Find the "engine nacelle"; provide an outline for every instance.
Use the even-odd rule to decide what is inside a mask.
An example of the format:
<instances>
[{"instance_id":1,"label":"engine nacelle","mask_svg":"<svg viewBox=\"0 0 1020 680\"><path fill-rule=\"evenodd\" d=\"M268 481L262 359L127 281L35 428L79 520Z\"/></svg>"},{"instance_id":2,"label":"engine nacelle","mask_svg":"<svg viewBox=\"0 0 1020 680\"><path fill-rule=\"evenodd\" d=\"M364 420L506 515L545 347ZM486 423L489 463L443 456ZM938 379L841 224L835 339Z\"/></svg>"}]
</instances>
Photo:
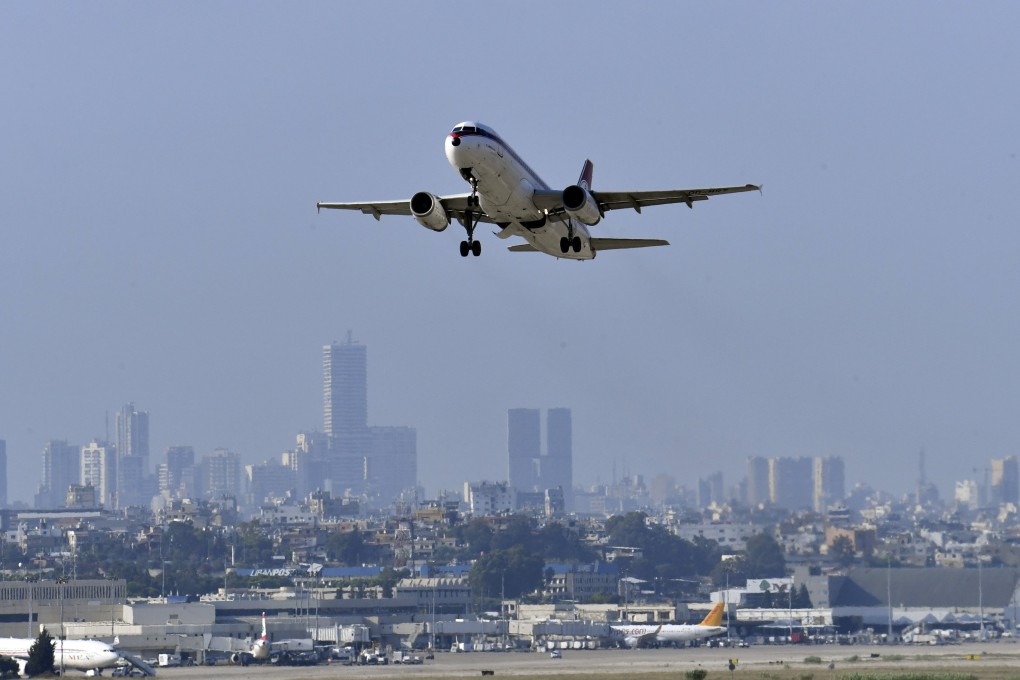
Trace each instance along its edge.
<instances>
[{"instance_id":1,"label":"engine nacelle","mask_svg":"<svg viewBox=\"0 0 1020 680\"><path fill-rule=\"evenodd\" d=\"M433 231L440 232L446 229L451 221L439 198L427 192L418 192L411 197L410 204L411 212L415 219L423 226Z\"/></svg>"},{"instance_id":2,"label":"engine nacelle","mask_svg":"<svg viewBox=\"0 0 1020 680\"><path fill-rule=\"evenodd\" d=\"M597 203L592 195L581 185L572 185L563 190L562 199L566 212L573 218L589 226L597 224L602 217Z\"/></svg>"}]
</instances>

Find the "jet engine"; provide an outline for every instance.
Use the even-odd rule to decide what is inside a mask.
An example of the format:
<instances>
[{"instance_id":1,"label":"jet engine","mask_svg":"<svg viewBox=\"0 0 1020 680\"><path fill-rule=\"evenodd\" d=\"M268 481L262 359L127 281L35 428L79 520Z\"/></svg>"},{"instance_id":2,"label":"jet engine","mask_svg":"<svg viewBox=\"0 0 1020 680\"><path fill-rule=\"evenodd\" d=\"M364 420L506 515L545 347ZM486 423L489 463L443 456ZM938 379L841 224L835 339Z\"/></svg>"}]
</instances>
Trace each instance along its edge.
<instances>
[{"instance_id":1,"label":"jet engine","mask_svg":"<svg viewBox=\"0 0 1020 680\"><path fill-rule=\"evenodd\" d=\"M601 218L601 213L595 199L585 187L578 185L572 185L563 190L562 197L562 202L567 213L573 218L589 226L597 224Z\"/></svg>"},{"instance_id":2,"label":"jet engine","mask_svg":"<svg viewBox=\"0 0 1020 680\"><path fill-rule=\"evenodd\" d=\"M440 232L444 230L449 226L450 220L439 198L427 192L418 192L411 197L410 204L411 212L415 219L423 226L433 231Z\"/></svg>"}]
</instances>

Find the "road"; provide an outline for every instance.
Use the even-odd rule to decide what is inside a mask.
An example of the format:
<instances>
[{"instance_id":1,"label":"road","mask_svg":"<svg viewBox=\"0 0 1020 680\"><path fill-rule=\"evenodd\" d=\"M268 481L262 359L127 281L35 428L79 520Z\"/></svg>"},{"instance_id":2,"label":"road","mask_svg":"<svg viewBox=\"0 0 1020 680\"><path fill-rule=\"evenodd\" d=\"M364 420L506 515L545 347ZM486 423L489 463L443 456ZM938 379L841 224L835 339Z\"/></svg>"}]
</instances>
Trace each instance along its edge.
<instances>
[{"instance_id":1,"label":"road","mask_svg":"<svg viewBox=\"0 0 1020 680\"><path fill-rule=\"evenodd\" d=\"M986 666L1020 668L1020 645L1011 641L934 647L916 646L841 646L837 645L757 646L739 649L710 649L564 650L561 659L551 659L547 653L438 653L435 660L421 665L356 666L326 665L307 667L251 666L245 668L224 666L159 669L159 676L173 680L223 680L235 675L238 679L313 680L320 678L467 677L480 677L483 670L491 670L495 676L532 676L576 674L582 675L678 673L699 667L712 671L726 671L729 658L737 658L739 670L765 670L787 666L808 669L827 669L831 662L838 671L861 671L870 669L929 670L964 670ZM822 663L804 663L807 657L819 657Z\"/></svg>"}]
</instances>

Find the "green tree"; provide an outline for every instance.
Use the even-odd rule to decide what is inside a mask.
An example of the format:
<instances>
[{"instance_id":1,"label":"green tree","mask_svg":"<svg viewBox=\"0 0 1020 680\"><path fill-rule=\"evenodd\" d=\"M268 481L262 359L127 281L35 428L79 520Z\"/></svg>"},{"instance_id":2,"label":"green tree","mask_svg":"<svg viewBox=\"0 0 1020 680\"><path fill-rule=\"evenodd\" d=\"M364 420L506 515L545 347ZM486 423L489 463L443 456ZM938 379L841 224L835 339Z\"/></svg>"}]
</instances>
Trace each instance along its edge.
<instances>
[{"instance_id":1,"label":"green tree","mask_svg":"<svg viewBox=\"0 0 1020 680\"><path fill-rule=\"evenodd\" d=\"M829 546L829 554L836 562L839 566L846 567L853 563L855 556L855 550L853 541L847 535L839 535Z\"/></svg>"},{"instance_id":2,"label":"green tree","mask_svg":"<svg viewBox=\"0 0 1020 680\"><path fill-rule=\"evenodd\" d=\"M527 551L521 546L515 546L506 550L496 550L481 557L474 564L469 575L469 582L476 597L499 598L501 593L510 598L517 598L532 592L542 587L544 562L540 556Z\"/></svg>"},{"instance_id":3,"label":"green tree","mask_svg":"<svg viewBox=\"0 0 1020 680\"><path fill-rule=\"evenodd\" d=\"M758 533L747 539L745 553L748 572L752 578L761 578L780 577L786 575L785 558L781 547L771 535L764 533Z\"/></svg>"},{"instance_id":4,"label":"green tree","mask_svg":"<svg viewBox=\"0 0 1020 680\"><path fill-rule=\"evenodd\" d=\"M0 678L14 678L19 676L19 665L15 660L8 656L0 656Z\"/></svg>"},{"instance_id":5,"label":"green tree","mask_svg":"<svg viewBox=\"0 0 1020 680\"><path fill-rule=\"evenodd\" d=\"M54 640L44 628L28 650L28 658L25 667L25 674L30 677L40 675L46 673L53 673L55 660Z\"/></svg>"},{"instance_id":6,"label":"green tree","mask_svg":"<svg viewBox=\"0 0 1020 680\"><path fill-rule=\"evenodd\" d=\"M459 543L465 547L463 557L468 558L476 557L491 550L494 533L491 526L484 518L475 518L465 524L456 527L455 534Z\"/></svg>"},{"instance_id":7,"label":"green tree","mask_svg":"<svg viewBox=\"0 0 1020 680\"><path fill-rule=\"evenodd\" d=\"M792 605L794 608L807 609L812 608L812 604L810 596L805 584L802 584L794 590Z\"/></svg>"},{"instance_id":8,"label":"green tree","mask_svg":"<svg viewBox=\"0 0 1020 680\"><path fill-rule=\"evenodd\" d=\"M328 559L347 566L356 566L365 562L368 555L362 532L356 529L349 532L335 532L330 534L325 542L325 546Z\"/></svg>"}]
</instances>

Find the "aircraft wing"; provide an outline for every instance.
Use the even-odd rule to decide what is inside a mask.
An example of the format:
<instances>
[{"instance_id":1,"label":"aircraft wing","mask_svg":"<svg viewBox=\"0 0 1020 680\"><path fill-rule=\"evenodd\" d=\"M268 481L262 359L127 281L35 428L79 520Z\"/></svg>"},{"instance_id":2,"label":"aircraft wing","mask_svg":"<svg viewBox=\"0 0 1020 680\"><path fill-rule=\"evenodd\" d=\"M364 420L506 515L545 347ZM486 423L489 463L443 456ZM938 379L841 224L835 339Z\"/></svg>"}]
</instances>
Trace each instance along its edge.
<instances>
[{"instance_id":1,"label":"aircraft wing","mask_svg":"<svg viewBox=\"0 0 1020 680\"><path fill-rule=\"evenodd\" d=\"M760 191L760 185L747 184L742 186L646 191L596 191L590 192L603 214L607 211L624 208L630 208L640 213L643 207L675 203L685 203L692 208L695 201L703 201L715 196L752 191ZM533 199L538 207L548 210L553 214L563 212L562 192L551 190L535 191Z\"/></svg>"},{"instance_id":2,"label":"aircraft wing","mask_svg":"<svg viewBox=\"0 0 1020 680\"><path fill-rule=\"evenodd\" d=\"M743 186L653 191L615 192L608 192L600 191L591 193L603 211L625 208L631 208L639 213L643 207L675 203L686 203L689 207L693 207L693 202L707 200L713 196L761 190L759 185L748 184Z\"/></svg>"},{"instance_id":3,"label":"aircraft wing","mask_svg":"<svg viewBox=\"0 0 1020 680\"><path fill-rule=\"evenodd\" d=\"M384 215L394 215L411 216L410 199L393 201L336 203L324 202L317 203L317 210L327 209L356 210L379 219ZM440 202L451 218L459 220L463 219L468 207L469 193L438 197ZM494 223L494 221L476 208L473 212L473 219L477 222L483 222Z\"/></svg>"}]
</instances>

